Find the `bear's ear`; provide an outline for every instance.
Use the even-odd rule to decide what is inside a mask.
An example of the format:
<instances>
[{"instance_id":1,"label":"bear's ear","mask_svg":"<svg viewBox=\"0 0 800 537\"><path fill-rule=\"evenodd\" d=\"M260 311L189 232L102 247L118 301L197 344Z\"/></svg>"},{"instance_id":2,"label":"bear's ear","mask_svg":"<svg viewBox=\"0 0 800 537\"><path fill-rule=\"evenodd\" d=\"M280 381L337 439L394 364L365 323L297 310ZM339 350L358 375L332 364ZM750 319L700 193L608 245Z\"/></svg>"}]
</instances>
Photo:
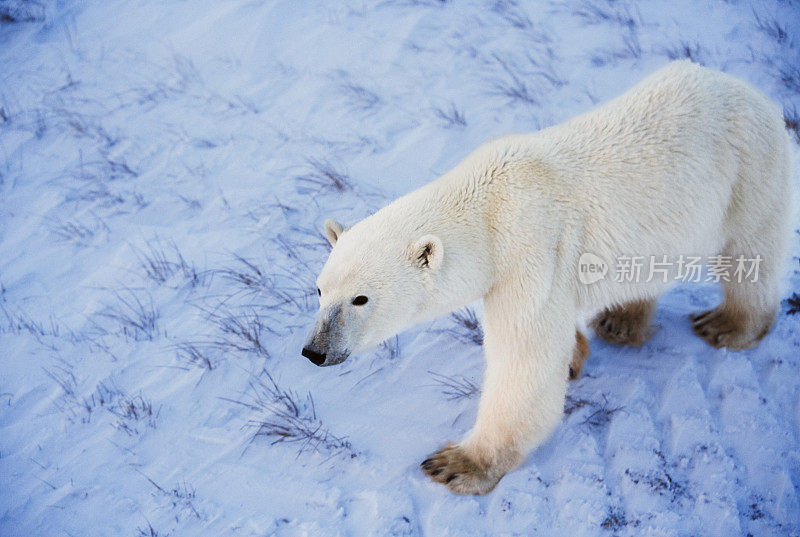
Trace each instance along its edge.
<instances>
[{"instance_id":1,"label":"bear's ear","mask_svg":"<svg viewBox=\"0 0 800 537\"><path fill-rule=\"evenodd\" d=\"M343 226L338 222L332 219L327 219L324 224L324 232L326 237L332 246L334 246L343 232L344 230Z\"/></svg>"},{"instance_id":2,"label":"bear's ear","mask_svg":"<svg viewBox=\"0 0 800 537\"><path fill-rule=\"evenodd\" d=\"M417 266L424 269L435 270L440 267L443 259L443 245L438 237L431 235L424 235L411 246L411 260Z\"/></svg>"}]
</instances>

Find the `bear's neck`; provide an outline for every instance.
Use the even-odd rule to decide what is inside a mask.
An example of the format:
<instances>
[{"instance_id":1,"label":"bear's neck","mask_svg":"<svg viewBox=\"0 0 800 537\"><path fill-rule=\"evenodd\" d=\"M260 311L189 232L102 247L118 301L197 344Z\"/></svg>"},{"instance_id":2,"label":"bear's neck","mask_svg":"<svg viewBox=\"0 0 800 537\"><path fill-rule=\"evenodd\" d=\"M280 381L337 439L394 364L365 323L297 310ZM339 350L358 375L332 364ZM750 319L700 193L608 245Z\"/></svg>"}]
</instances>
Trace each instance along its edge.
<instances>
[{"instance_id":1,"label":"bear's neck","mask_svg":"<svg viewBox=\"0 0 800 537\"><path fill-rule=\"evenodd\" d=\"M431 280L432 303L437 305L436 311L430 314L436 316L448 313L464 306L486 295L493 284L493 267L491 252L492 240L488 218L491 197L488 186L490 178L477 173L466 176L457 168L447 174L400 199L388 207L394 213L390 219L394 222L401 221L405 223L405 235L412 241L425 234L435 235L442 241L444 252L443 264Z\"/></svg>"}]
</instances>

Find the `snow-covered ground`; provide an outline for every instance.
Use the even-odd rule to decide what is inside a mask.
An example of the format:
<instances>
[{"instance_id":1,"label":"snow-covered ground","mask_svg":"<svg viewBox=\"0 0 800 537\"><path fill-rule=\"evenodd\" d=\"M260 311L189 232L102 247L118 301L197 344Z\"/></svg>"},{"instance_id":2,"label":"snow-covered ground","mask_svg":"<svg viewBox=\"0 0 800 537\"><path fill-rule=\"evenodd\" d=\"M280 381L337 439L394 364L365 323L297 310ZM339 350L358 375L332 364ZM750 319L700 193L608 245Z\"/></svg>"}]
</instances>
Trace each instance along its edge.
<instances>
[{"instance_id":1,"label":"snow-covered ground","mask_svg":"<svg viewBox=\"0 0 800 537\"><path fill-rule=\"evenodd\" d=\"M772 333L755 350L738 353L712 349L691 333L687 315L720 299L713 285L678 286L661 300L655 337L641 349L616 348L595 340L583 378L570 386L565 418L551 439L485 497L458 497L424 477L417 464L444 442L458 439L472 426L483 365L478 334L469 311L404 333L373 352L352 358L337 368L316 368L298 353L317 306L314 279L328 252L319 228L327 216L351 223L449 169L483 141L505 133L533 131L604 103L673 58L686 57L747 79L771 96L796 122L800 108L800 3L787 2L629 2L624 0L513 2L407 0L304 2L244 0L120 0L23 2L2 0L0 4L0 535L63 535L454 536L513 535L759 536L800 535L800 315L781 314ZM800 289L797 258L787 259L785 297Z\"/></svg>"}]
</instances>

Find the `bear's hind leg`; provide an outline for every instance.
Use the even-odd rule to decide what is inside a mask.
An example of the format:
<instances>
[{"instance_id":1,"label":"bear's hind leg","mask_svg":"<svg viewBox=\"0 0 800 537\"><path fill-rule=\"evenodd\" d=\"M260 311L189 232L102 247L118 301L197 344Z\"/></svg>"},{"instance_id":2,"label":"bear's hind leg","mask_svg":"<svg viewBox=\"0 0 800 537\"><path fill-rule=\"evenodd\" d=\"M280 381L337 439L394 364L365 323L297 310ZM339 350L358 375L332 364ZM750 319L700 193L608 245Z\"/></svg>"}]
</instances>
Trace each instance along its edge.
<instances>
[{"instance_id":1,"label":"bear's hind leg","mask_svg":"<svg viewBox=\"0 0 800 537\"><path fill-rule=\"evenodd\" d=\"M635 301L619 306L614 306L606 309L594 318L590 323L597 336L609 343L628 346L639 346L645 343L652 334L650 323L656 307L657 299Z\"/></svg>"},{"instance_id":2,"label":"bear's hind leg","mask_svg":"<svg viewBox=\"0 0 800 537\"><path fill-rule=\"evenodd\" d=\"M751 128L760 135L752 138L760 142L745 146L741 150L737 182L733 186L731 199L722 228L728 238L721 253L730 261L729 280L723 282L723 301L718 307L691 317L695 333L715 348L726 347L734 351L755 347L771 328L780 306L780 277L787 250L788 236L790 229L790 175L789 140L776 113L773 121L765 121ZM742 267L741 262L745 263L745 270L739 271ZM747 274L754 265L754 272Z\"/></svg>"}]
</instances>

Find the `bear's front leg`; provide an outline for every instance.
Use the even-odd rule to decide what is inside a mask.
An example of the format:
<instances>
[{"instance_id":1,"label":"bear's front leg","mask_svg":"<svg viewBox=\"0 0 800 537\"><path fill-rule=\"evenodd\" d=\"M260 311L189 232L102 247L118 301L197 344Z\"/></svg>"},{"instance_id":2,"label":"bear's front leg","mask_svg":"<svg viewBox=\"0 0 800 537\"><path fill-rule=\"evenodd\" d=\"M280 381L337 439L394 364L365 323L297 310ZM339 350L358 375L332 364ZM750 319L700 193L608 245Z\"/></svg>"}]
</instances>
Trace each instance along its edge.
<instances>
[{"instance_id":1,"label":"bear's front leg","mask_svg":"<svg viewBox=\"0 0 800 537\"><path fill-rule=\"evenodd\" d=\"M549 299L542 307L528 308L512 307L509 297L496 292L485 300L485 351L487 364L477 420L471 433L460 443L449 443L422 463L421 468L433 479L460 494L484 494L490 492L504 475L522 463L528 451L543 442L559 422L562 414L568 374L567 370L575 342L574 316L569 308Z\"/></svg>"}]
</instances>

